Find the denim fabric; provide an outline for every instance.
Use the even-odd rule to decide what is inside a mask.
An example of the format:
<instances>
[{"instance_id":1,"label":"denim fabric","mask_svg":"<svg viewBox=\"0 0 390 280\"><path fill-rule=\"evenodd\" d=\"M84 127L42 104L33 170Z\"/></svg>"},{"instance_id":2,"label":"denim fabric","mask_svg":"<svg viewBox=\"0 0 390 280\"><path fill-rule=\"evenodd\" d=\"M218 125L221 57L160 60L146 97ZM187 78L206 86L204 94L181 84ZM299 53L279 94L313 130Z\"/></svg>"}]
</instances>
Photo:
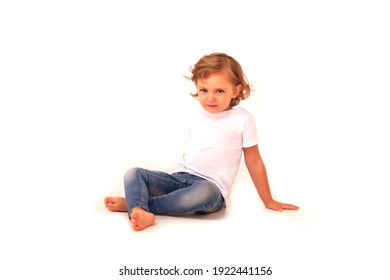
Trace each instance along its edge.
<instances>
[{"instance_id":1,"label":"denim fabric","mask_svg":"<svg viewBox=\"0 0 390 280\"><path fill-rule=\"evenodd\" d=\"M145 209L147 211L157 215L182 214L204 214L213 213L225 208L225 202L217 185L203 178L187 173L181 172L170 174L164 172L147 170L142 168L132 168L126 172L124 178L125 194L129 216L133 208L138 207Z\"/></svg>"}]
</instances>

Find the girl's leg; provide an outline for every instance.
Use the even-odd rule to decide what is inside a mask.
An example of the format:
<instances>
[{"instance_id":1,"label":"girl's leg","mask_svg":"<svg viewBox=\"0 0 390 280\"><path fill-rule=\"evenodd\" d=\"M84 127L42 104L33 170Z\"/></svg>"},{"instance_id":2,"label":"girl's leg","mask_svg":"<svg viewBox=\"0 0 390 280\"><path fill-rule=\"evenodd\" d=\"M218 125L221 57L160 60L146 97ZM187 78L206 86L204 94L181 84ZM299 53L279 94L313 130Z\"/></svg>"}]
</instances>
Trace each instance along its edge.
<instances>
[{"instance_id":1,"label":"girl's leg","mask_svg":"<svg viewBox=\"0 0 390 280\"><path fill-rule=\"evenodd\" d=\"M141 208L148 212L155 214L173 214L196 213L212 213L220 210L225 207L225 202L216 184L197 176L186 173L180 173L168 174L164 172L152 171L140 168L132 168L124 175L126 202L129 216L133 208Z\"/></svg>"},{"instance_id":2,"label":"girl's leg","mask_svg":"<svg viewBox=\"0 0 390 280\"><path fill-rule=\"evenodd\" d=\"M132 168L124 175L125 194L126 198L124 199L126 204L129 217L131 221L131 224L134 230L142 230L149 226L153 225L155 221L155 217L149 206L150 197L164 195L186 186L186 184L177 179L173 176L163 172L153 171L140 168Z\"/></svg>"},{"instance_id":3,"label":"girl's leg","mask_svg":"<svg viewBox=\"0 0 390 280\"><path fill-rule=\"evenodd\" d=\"M130 216L133 208L140 208L153 213L149 206L149 201L151 197L164 195L185 187L186 183L181 181L173 176L164 172L154 171L141 168L132 168L126 172L124 177L125 197L127 206L127 210Z\"/></svg>"},{"instance_id":4,"label":"girl's leg","mask_svg":"<svg viewBox=\"0 0 390 280\"><path fill-rule=\"evenodd\" d=\"M154 224L155 218L154 214L175 214L186 213L190 214L197 213L211 213L216 212L225 207L225 202L217 186L213 183L202 178L186 173L180 173L170 174L138 168L132 168L124 175L125 189L125 201L133 229L137 230L141 230Z\"/></svg>"},{"instance_id":5,"label":"girl's leg","mask_svg":"<svg viewBox=\"0 0 390 280\"><path fill-rule=\"evenodd\" d=\"M213 213L225 208L225 202L217 185L212 182L196 176L186 173L182 174L172 174L176 177L185 182L184 186L166 194L150 197L148 202L149 208L152 213L161 215L168 214L206 214Z\"/></svg>"}]
</instances>

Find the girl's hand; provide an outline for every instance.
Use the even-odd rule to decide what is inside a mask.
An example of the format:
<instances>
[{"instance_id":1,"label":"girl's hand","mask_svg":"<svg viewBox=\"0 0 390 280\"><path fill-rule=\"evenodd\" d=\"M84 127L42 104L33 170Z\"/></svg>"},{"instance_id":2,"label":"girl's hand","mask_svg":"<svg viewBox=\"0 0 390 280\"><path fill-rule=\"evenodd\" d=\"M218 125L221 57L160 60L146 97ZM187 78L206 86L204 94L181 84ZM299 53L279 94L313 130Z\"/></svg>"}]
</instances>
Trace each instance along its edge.
<instances>
[{"instance_id":1,"label":"girl's hand","mask_svg":"<svg viewBox=\"0 0 390 280\"><path fill-rule=\"evenodd\" d=\"M282 212L280 211L287 210L298 210L299 208L300 207L290 204L282 203L277 201L271 200L265 204L266 208L277 211Z\"/></svg>"}]
</instances>

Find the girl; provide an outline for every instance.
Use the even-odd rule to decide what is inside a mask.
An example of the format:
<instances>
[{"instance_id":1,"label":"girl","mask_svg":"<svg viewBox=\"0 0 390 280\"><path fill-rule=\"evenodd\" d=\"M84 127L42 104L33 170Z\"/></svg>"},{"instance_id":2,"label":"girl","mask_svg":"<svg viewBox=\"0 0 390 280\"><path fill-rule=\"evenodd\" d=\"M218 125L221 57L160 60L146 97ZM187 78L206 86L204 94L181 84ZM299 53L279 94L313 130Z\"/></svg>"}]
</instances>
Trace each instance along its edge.
<instances>
[{"instance_id":1,"label":"girl","mask_svg":"<svg viewBox=\"0 0 390 280\"><path fill-rule=\"evenodd\" d=\"M276 201L272 198L264 165L258 149L255 121L252 115L242 107L235 107L240 101L249 97L251 89L240 65L234 58L223 53L214 53L203 57L190 69L192 76L186 78L193 81L198 92L192 95L198 99L201 107L196 113L190 127L190 138L188 147L172 174L138 168L131 168L124 176L125 197L105 197L105 206L111 211L117 211L128 212L132 227L136 231L145 229L155 223L155 215L194 214L205 214L217 212L225 208L234 180L239 168L242 154L244 154L245 163L258 193L266 208L278 211L287 210L298 210L297 206Z\"/></svg>"}]
</instances>

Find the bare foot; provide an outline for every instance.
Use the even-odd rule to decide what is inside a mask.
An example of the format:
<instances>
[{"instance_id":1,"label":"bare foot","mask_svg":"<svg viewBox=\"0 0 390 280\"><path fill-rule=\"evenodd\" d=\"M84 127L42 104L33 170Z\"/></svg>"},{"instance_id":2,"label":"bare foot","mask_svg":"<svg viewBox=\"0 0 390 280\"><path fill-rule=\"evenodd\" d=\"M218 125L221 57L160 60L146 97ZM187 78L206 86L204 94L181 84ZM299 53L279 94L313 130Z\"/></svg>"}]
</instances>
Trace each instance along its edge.
<instances>
[{"instance_id":1,"label":"bare foot","mask_svg":"<svg viewBox=\"0 0 390 280\"><path fill-rule=\"evenodd\" d=\"M104 200L105 205L107 209L113 212L127 212L127 206L126 201L124 197L106 197Z\"/></svg>"},{"instance_id":2,"label":"bare foot","mask_svg":"<svg viewBox=\"0 0 390 280\"><path fill-rule=\"evenodd\" d=\"M139 208L134 208L131 213L130 216L131 221L131 225L134 230L139 231L144 229L147 227L152 226L155 222L155 215L144 210L145 209Z\"/></svg>"}]
</instances>

